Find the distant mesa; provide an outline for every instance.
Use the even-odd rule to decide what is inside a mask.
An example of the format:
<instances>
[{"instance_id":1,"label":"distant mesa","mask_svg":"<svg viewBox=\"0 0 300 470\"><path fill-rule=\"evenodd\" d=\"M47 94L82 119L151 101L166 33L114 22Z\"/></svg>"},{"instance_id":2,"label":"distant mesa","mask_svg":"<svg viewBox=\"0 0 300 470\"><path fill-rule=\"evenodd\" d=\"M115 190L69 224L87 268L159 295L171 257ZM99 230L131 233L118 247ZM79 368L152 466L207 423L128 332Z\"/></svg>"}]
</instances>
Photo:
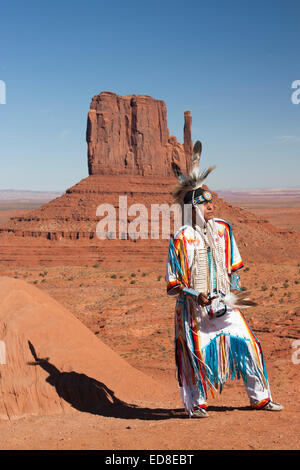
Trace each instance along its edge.
<instances>
[{"instance_id":1,"label":"distant mesa","mask_svg":"<svg viewBox=\"0 0 300 470\"><path fill-rule=\"evenodd\" d=\"M47 202L52 199L61 195L63 193L58 191L54 191L22 190L5 189L0 191L0 202L12 202L14 201L19 202Z\"/></svg>"}]
</instances>

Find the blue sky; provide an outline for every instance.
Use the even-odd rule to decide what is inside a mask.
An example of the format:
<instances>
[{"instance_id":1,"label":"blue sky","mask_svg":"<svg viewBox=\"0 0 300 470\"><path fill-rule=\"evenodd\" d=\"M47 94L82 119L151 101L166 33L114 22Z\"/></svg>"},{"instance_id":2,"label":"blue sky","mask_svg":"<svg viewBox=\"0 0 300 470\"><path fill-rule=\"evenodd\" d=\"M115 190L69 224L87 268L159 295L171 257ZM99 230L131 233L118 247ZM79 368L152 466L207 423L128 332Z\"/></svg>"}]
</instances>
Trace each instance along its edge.
<instances>
[{"instance_id":1,"label":"blue sky","mask_svg":"<svg viewBox=\"0 0 300 470\"><path fill-rule=\"evenodd\" d=\"M0 104L0 189L64 190L88 175L85 136L87 114L92 96L106 90L121 94L148 94L167 103L169 132L183 142L183 113L190 109L193 118L192 137L203 141L203 165L217 164L217 168L208 181L214 189L299 186L300 154L300 106L292 103L292 82L300 79L300 3L292 0L233 1L229 0L203 1L152 0L148 2L137 1L67 0L13 0L0 3L0 79L6 83L6 104Z\"/></svg>"}]
</instances>

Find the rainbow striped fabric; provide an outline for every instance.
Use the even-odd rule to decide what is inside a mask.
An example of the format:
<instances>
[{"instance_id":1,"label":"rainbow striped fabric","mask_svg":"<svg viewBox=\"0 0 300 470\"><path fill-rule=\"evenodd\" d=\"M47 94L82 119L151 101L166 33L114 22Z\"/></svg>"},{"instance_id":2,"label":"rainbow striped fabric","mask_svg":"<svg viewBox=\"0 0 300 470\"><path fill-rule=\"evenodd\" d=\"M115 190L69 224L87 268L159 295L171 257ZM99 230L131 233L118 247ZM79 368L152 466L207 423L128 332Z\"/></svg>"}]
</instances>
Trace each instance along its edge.
<instances>
[{"instance_id":1,"label":"rainbow striped fabric","mask_svg":"<svg viewBox=\"0 0 300 470\"><path fill-rule=\"evenodd\" d=\"M202 397L206 400L209 391L213 398L217 389L221 392L223 385L228 378L233 379L243 378L246 382L249 371L258 379L266 393L269 387L267 375L260 343L251 330L242 314L239 310L232 310L223 317L214 319L211 330L207 321L204 332L199 314L199 307L192 295L186 295L182 292L177 299L175 311L175 356L179 386L188 389L198 388ZM191 286L191 268L194 245L198 242L193 239L193 229L186 225L177 233L175 238L171 238L169 248L166 277L168 294L173 294L176 287L181 286L188 293ZM230 224L223 220L217 219L219 236L223 239L224 254L228 275L235 272L244 265L235 242ZM217 321L219 322L221 331L215 331ZM233 322L231 329L230 322L231 317Z\"/></svg>"}]
</instances>

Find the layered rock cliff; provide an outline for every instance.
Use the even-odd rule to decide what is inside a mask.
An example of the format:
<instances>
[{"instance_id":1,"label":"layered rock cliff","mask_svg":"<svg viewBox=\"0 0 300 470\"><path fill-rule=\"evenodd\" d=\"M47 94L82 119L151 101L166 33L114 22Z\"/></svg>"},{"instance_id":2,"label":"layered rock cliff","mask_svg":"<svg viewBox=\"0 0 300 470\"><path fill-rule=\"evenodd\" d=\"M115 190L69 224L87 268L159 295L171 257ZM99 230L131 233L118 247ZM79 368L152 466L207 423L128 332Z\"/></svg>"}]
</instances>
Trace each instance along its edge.
<instances>
[{"instance_id":1,"label":"layered rock cliff","mask_svg":"<svg viewBox=\"0 0 300 470\"><path fill-rule=\"evenodd\" d=\"M191 116L189 112L185 113L184 136L185 140L184 145L180 144L174 136L170 136L167 124L167 113L166 104L161 100L157 100L149 96L137 95L119 96L110 92L103 92L93 97L88 115L86 138L88 146L88 162L89 174L116 175L124 174L163 177L172 175L171 162L175 162L181 167L182 171L186 171L186 157L190 150L191 144Z\"/></svg>"}]
</instances>

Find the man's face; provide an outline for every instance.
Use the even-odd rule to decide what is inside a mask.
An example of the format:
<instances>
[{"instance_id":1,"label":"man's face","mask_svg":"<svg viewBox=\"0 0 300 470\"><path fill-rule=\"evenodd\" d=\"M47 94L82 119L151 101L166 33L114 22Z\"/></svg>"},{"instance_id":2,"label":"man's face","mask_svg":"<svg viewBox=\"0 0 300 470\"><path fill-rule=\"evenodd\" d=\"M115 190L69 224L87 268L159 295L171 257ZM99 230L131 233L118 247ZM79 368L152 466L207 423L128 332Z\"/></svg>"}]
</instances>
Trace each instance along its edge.
<instances>
[{"instance_id":1,"label":"man's face","mask_svg":"<svg viewBox=\"0 0 300 470\"><path fill-rule=\"evenodd\" d=\"M212 201L208 201L203 204L203 215L206 222L214 217L214 207Z\"/></svg>"}]
</instances>

